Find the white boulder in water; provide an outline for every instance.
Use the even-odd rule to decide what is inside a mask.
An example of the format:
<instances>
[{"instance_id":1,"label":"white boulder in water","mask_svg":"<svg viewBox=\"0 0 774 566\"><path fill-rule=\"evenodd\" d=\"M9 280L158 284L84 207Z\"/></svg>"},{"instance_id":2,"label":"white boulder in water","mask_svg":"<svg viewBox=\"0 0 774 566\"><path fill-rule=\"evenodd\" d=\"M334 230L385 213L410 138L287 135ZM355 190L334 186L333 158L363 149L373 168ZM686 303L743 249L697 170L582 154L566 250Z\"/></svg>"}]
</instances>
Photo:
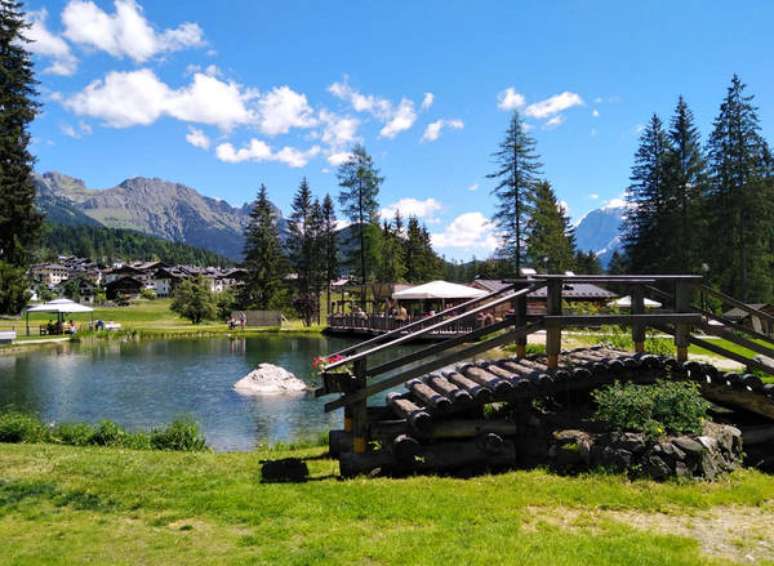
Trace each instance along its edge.
<instances>
[{"instance_id":1,"label":"white boulder in water","mask_svg":"<svg viewBox=\"0 0 774 566\"><path fill-rule=\"evenodd\" d=\"M268 395L304 393L308 390L306 384L301 380L297 378L290 372L281 367L266 363L262 363L254 370L234 384L234 389L241 394L250 395Z\"/></svg>"}]
</instances>

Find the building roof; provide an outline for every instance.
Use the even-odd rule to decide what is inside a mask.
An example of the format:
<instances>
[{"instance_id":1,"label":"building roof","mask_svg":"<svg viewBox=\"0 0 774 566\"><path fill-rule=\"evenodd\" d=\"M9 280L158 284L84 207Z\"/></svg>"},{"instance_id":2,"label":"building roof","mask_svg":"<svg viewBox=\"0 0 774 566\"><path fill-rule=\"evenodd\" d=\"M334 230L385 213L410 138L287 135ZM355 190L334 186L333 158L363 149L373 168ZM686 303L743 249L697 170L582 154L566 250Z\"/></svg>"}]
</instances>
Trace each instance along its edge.
<instances>
[{"instance_id":1,"label":"building roof","mask_svg":"<svg viewBox=\"0 0 774 566\"><path fill-rule=\"evenodd\" d=\"M562 289L562 298L567 299L574 299L578 300L589 299L612 299L617 297L618 295L608 290L593 284L587 283L575 283L565 282ZM539 298L543 299L547 297L548 290L546 286L529 294L528 297L535 298Z\"/></svg>"},{"instance_id":2,"label":"building roof","mask_svg":"<svg viewBox=\"0 0 774 566\"><path fill-rule=\"evenodd\" d=\"M475 279L471 284L481 288L489 292L495 292L499 291L508 286L508 283L501 280L493 279Z\"/></svg>"},{"instance_id":3,"label":"building roof","mask_svg":"<svg viewBox=\"0 0 774 566\"><path fill-rule=\"evenodd\" d=\"M735 319L742 319L751 315L747 311L742 309L743 308L735 307L723 313L724 318ZM766 303L753 303L745 305L752 309L763 311L769 307L770 305Z\"/></svg>"},{"instance_id":4,"label":"building roof","mask_svg":"<svg viewBox=\"0 0 774 566\"><path fill-rule=\"evenodd\" d=\"M487 294L487 292L473 287L438 280L440 281L434 281L399 291L393 293L392 298L399 300L451 299L469 299L481 297Z\"/></svg>"}]
</instances>

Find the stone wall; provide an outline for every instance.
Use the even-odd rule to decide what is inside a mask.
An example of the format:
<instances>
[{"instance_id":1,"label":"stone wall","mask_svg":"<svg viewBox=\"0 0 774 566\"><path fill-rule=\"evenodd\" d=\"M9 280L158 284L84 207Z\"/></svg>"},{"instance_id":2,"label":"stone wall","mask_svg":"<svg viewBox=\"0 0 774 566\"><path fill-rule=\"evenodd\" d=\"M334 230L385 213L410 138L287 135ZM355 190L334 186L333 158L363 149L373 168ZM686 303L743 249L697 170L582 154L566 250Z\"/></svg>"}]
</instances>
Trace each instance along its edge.
<instances>
[{"instance_id":1,"label":"stone wall","mask_svg":"<svg viewBox=\"0 0 774 566\"><path fill-rule=\"evenodd\" d=\"M673 478L695 478L713 480L719 475L733 470L742 463L742 445L741 432L735 427L708 422L704 427L703 434L650 439L643 433L621 432L592 433L581 430L563 430L555 432L548 454L551 467L566 474L597 469L603 469L618 472L626 471L633 477L647 477L658 480Z\"/></svg>"}]
</instances>

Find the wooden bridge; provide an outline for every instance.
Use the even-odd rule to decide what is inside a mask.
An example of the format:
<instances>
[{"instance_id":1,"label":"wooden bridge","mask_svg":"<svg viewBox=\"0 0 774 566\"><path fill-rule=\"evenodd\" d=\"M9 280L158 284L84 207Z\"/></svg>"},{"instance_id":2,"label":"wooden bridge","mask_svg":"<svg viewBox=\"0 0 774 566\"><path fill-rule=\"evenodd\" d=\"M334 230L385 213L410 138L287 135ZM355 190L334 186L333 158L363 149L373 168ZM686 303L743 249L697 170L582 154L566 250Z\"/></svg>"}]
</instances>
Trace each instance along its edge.
<instances>
[{"instance_id":1,"label":"wooden bridge","mask_svg":"<svg viewBox=\"0 0 774 566\"><path fill-rule=\"evenodd\" d=\"M342 475L352 475L376 468L441 470L474 463L515 465L513 439L518 425L510 421L482 420L484 406L495 401L510 401L519 409L534 400L589 391L615 379L650 382L665 375L679 375L700 381L704 395L718 402L734 405L774 420L774 389L751 373L721 374L713 366L688 361L688 346L692 344L741 363L749 369L774 375L770 361L774 356L774 337L714 315L706 306L707 297L740 308L766 322L767 328L774 329L774 318L703 285L701 276L683 275L588 276L544 275L514 281L503 289L408 324L332 354L338 360L326 366L318 396L336 394L340 397L325 404L326 412L344 408L344 430L330 432L331 452L340 458ZM631 297L631 310L625 314L582 315L563 312L562 289L567 283L590 283L625 290ZM562 351L562 330L569 327L596 327L604 325L624 325L631 328L635 354L597 348ZM444 340L373 367L368 364L372 356L428 334L435 333L503 305L511 305L513 315L488 325L454 334ZM674 336L676 355L673 360L645 353L645 338L648 327ZM548 289L546 315L530 315L527 311L527 295L544 287ZM470 362L477 356L496 347L515 343L517 356L498 360ZM526 357L527 335L545 329L546 355ZM753 360L705 338L711 333L762 356ZM388 393L384 406L368 406L368 398L402 385L406 391ZM665 306L657 313L645 313L645 297L657 298Z\"/></svg>"}]
</instances>

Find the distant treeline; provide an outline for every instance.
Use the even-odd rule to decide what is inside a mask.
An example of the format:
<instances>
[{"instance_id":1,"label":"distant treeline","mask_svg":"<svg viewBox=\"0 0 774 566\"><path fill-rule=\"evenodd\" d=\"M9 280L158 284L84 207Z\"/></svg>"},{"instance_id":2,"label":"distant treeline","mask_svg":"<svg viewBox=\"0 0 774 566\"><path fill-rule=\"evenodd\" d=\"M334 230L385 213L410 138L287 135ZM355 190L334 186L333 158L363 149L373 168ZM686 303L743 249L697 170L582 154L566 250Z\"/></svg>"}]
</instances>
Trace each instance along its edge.
<instances>
[{"instance_id":1,"label":"distant treeline","mask_svg":"<svg viewBox=\"0 0 774 566\"><path fill-rule=\"evenodd\" d=\"M124 260L157 260L172 264L209 265L231 265L232 261L215 253L186 244L166 240L131 230L80 225L72 226L50 223L46 223L42 231L39 255L41 260L53 259L58 255L73 255L90 259L107 264L119 259Z\"/></svg>"}]
</instances>

